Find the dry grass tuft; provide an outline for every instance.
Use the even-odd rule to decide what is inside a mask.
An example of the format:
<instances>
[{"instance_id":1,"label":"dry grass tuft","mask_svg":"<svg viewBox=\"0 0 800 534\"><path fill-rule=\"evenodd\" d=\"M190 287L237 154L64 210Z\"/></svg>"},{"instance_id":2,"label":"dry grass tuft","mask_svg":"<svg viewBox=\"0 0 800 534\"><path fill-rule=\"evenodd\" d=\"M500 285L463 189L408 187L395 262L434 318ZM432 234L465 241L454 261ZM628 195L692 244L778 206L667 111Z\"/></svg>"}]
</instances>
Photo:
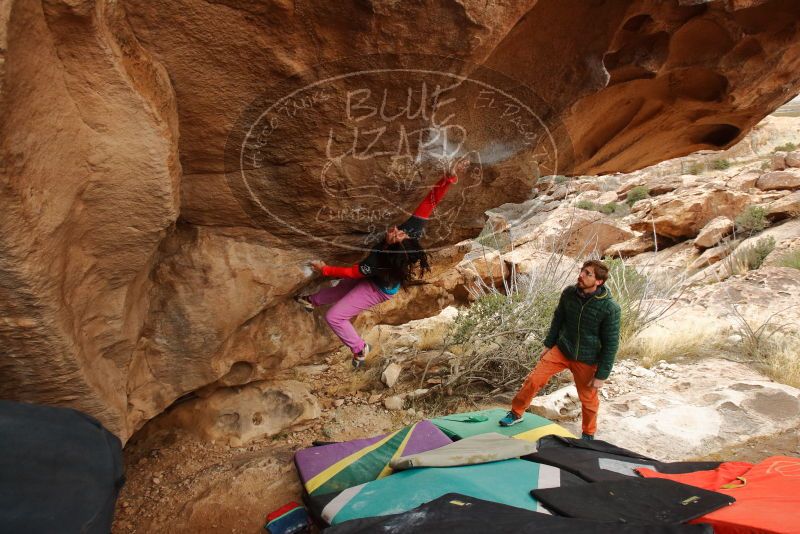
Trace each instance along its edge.
<instances>
[{"instance_id":1,"label":"dry grass tuft","mask_svg":"<svg viewBox=\"0 0 800 534\"><path fill-rule=\"evenodd\" d=\"M699 358L710 354L718 350L720 336L713 326L697 325L696 327L671 330L656 325L631 338L621 346L618 354L618 358L633 359L637 361L643 366L649 368L661 360L670 361L687 358Z\"/></svg>"}]
</instances>

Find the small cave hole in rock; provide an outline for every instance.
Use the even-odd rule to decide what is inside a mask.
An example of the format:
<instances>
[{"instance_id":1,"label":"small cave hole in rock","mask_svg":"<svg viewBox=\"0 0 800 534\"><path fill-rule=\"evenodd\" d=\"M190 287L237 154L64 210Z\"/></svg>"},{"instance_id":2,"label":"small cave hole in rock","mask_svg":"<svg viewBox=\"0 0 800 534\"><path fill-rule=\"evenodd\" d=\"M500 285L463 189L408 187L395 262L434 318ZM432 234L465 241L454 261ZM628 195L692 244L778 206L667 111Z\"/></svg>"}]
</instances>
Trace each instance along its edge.
<instances>
[{"instance_id":1,"label":"small cave hole in rock","mask_svg":"<svg viewBox=\"0 0 800 534\"><path fill-rule=\"evenodd\" d=\"M718 147L723 147L735 139L741 132L740 128L730 124L713 124L711 125L704 125L698 128L691 137L692 142L698 144L706 144Z\"/></svg>"}]
</instances>

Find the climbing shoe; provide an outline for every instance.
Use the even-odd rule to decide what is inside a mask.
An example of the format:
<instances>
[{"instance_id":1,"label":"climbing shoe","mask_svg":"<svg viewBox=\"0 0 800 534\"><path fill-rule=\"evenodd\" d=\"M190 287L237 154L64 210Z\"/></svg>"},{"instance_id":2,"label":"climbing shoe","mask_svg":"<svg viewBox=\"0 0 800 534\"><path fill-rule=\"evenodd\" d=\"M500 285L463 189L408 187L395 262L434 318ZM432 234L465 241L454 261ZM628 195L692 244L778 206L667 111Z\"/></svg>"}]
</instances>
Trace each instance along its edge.
<instances>
[{"instance_id":1,"label":"climbing shoe","mask_svg":"<svg viewBox=\"0 0 800 534\"><path fill-rule=\"evenodd\" d=\"M354 369L365 368L366 358L371 349L370 345L366 342L361 352L354 354L352 360L352 365Z\"/></svg>"},{"instance_id":2,"label":"climbing shoe","mask_svg":"<svg viewBox=\"0 0 800 534\"><path fill-rule=\"evenodd\" d=\"M516 415L513 411L509 411L499 422L499 426L508 427L514 425L523 421L524 416L520 416Z\"/></svg>"},{"instance_id":3,"label":"climbing shoe","mask_svg":"<svg viewBox=\"0 0 800 534\"><path fill-rule=\"evenodd\" d=\"M590 441L595 439L594 436L594 435L583 433L581 437L582 440Z\"/></svg>"}]
</instances>

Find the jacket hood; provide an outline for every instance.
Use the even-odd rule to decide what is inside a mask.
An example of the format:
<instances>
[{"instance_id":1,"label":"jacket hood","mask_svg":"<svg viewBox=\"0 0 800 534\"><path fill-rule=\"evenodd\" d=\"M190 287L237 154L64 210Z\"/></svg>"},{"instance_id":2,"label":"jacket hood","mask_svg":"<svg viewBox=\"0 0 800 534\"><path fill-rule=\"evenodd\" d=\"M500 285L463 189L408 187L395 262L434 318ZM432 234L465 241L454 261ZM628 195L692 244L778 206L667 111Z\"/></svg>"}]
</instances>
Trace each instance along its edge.
<instances>
[{"instance_id":1,"label":"jacket hood","mask_svg":"<svg viewBox=\"0 0 800 534\"><path fill-rule=\"evenodd\" d=\"M593 297L597 299L604 299L611 298L612 296L610 290L606 287L605 282L604 284L600 286L598 291Z\"/></svg>"},{"instance_id":2,"label":"jacket hood","mask_svg":"<svg viewBox=\"0 0 800 534\"><path fill-rule=\"evenodd\" d=\"M600 300L607 299L611 299L612 297L610 290L606 287L605 283L599 287L597 292L591 297ZM577 293L579 289L576 283L573 287Z\"/></svg>"}]
</instances>

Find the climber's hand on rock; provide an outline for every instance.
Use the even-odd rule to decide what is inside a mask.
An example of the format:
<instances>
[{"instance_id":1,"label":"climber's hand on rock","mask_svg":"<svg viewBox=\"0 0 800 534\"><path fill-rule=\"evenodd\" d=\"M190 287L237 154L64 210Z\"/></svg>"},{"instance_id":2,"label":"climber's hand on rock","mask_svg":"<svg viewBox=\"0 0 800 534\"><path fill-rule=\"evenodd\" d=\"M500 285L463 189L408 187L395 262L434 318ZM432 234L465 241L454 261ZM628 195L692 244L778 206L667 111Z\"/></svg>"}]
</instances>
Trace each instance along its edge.
<instances>
[{"instance_id":1,"label":"climber's hand on rock","mask_svg":"<svg viewBox=\"0 0 800 534\"><path fill-rule=\"evenodd\" d=\"M324 261L318 260L314 260L310 262L312 269L321 274L323 269L326 265Z\"/></svg>"},{"instance_id":2,"label":"climber's hand on rock","mask_svg":"<svg viewBox=\"0 0 800 534\"><path fill-rule=\"evenodd\" d=\"M469 167L471 163L468 158L464 157L464 158L458 161L455 165L453 170L453 174L458 178L466 172Z\"/></svg>"}]
</instances>

